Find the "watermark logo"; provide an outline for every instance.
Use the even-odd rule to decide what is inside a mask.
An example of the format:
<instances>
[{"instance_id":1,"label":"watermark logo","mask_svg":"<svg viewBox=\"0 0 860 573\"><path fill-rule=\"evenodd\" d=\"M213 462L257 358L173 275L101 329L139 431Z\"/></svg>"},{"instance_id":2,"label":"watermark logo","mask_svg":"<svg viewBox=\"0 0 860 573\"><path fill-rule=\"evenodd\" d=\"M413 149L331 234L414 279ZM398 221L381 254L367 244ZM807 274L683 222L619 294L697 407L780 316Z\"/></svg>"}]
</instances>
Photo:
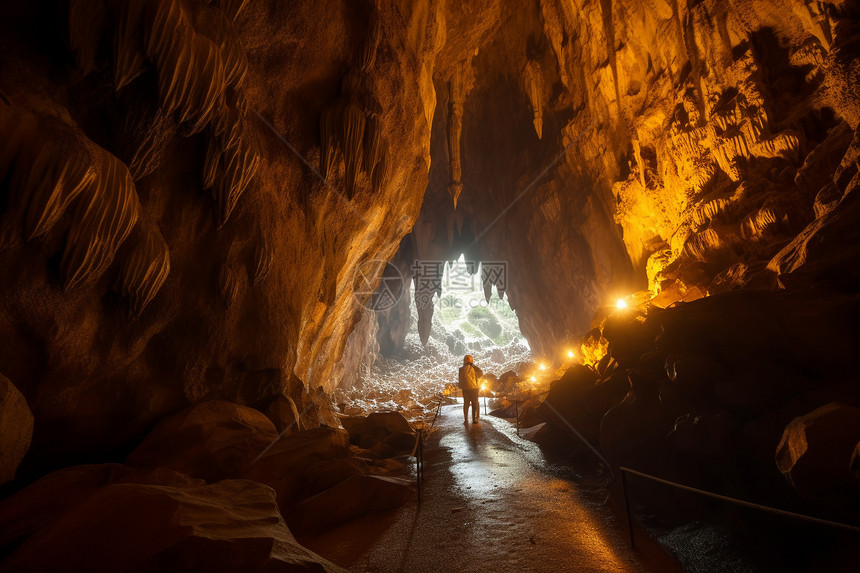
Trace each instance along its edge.
<instances>
[{"instance_id":1,"label":"watermark logo","mask_svg":"<svg viewBox=\"0 0 860 573\"><path fill-rule=\"evenodd\" d=\"M353 292L357 301L368 310L383 312L393 308L399 301L405 289L404 280L398 268L389 262L380 260L370 260L361 264L356 271Z\"/></svg>"}]
</instances>

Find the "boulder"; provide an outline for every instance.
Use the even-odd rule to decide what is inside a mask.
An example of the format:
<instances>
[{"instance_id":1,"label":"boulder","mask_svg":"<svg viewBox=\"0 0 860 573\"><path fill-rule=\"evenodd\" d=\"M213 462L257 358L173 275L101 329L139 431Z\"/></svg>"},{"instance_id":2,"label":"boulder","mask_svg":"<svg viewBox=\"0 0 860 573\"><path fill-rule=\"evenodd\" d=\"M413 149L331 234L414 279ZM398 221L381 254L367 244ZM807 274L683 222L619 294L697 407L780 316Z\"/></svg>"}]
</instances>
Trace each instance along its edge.
<instances>
[{"instance_id":1,"label":"boulder","mask_svg":"<svg viewBox=\"0 0 860 573\"><path fill-rule=\"evenodd\" d=\"M0 374L0 485L15 478L15 473L22 459L27 452L31 442L34 418L24 397L7 377Z\"/></svg>"},{"instance_id":2,"label":"boulder","mask_svg":"<svg viewBox=\"0 0 860 573\"><path fill-rule=\"evenodd\" d=\"M788 424L776 451L776 465L799 495L809 500L840 502L848 492L852 482L850 469L853 455L860 436L860 408L842 403L831 402L795 419Z\"/></svg>"},{"instance_id":3,"label":"boulder","mask_svg":"<svg viewBox=\"0 0 860 573\"><path fill-rule=\"evenodd\" d=\"M161 421L127 459L128 464L137 468L147 468L166 467L210 482L222 479L239 477L242 473L261 452L278 439L278 433L272 422L262 413L252 408L227 401L214 400L199 403Z\"/></svg>"},{"instance_id":4,"label":"boulder","mask_svg":"<svg viewBox=\"0 0 860 573\"><path fill-rule=\"evenodd\" d=\"M599 435L600 448L614 466L627 466L645 471L652 471L659 463L657 457L664 447L666 435L672 430L675 418L662 402L654 380L640 373L631 372L630 377L632 388L623 401L605 414L602 420Z\"/></svg>"},{"instance_id":5,"label":"boulder","mask_svg":"<svg viewBox=\"0 0 860 573\"><path fill-rule=\"evenodd\" d=\"M618 371L604 380L598 380L597 371L582 365L575 365L568 369L560 379L552 383L546 399L539 409L540 416L556 429L564 433L570 433L565 421L576 428L590 443L594 444L598 441L601 419L608 410L622 401L630 388L625 371Z\"/></svg>"},{"instance_id":6,"label":"boulder","mask_svg":"<svg viewBox=\"0 0 860 573\"><path fill-rule=\"evenodd\" d=\"M398 412L371 413L366 417L353 417L343 418L341 422L349 434L350 441L361 448L370 450L380 457L391 457L395 455L411 452L415 442L415 435L407 420Z\"/></svg>"},{"instance_id":7,"label":"boulder","mask_svg":"<svg viewBox=\"0 0 860 573\"><path fill-rule=\"evenodd\" d=\"M126 481L110 483L94 489L73 505L51 506L57 515L17 547L0 565L1 572L72 571L267 571L343 571L297 543L278 512L274 491L264 485L245 480L226 480L210 485L173 479L166 485L136 483L132 474L126 474ZM102 467L94 474L85 470L81 475L100 478L124 472L116 467ZM40 499L25 489L19 495L37 503ZM11 501L23 506L14 496Z\"/></svg>"},{"instance_id":8,"label":"boulder","mask_svg":"<svg viewBox=\"0 0 860 573\"><path fill-rule=\"evenodd\" d=\"M322 492L301 502L287 517L290 528L308 534L313 534L363 515L383 513L397 508L407 501L414 493L408 481L402 479L372 475L356 475Z\"/></svg>"},{"instance_id":9,"label":"boulder","mask_svg":"<svg viewBox=\"0 0 860 573\"><path fill-rule=\"evenodd\" d=\"M348 434L343 430L325 427L304 431L279 439L272 447L247 469L243 477L268 485L276 491L278 503L283 513L287 515L298 501L316 494L344 480L363 473L363 467L359 460L351 453Z\"/></svg>"}]
</instances>

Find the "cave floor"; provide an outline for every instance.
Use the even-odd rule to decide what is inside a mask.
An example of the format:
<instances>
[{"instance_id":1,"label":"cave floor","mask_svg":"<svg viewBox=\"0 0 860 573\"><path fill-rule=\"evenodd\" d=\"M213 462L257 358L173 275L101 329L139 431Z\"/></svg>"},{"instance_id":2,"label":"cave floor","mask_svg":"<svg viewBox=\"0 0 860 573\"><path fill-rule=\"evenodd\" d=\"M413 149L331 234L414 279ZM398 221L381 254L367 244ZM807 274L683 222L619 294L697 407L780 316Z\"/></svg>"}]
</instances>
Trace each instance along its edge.
<instances>
[{"instance_id":1,"label":"cave floor","mask_svg":"<svg viewBox=\"0 0 860 573\"><path fill-rule=\"evenodd\" d=\"M634 551L629 548L623 521L607 500L605 480L593 475L580 475L570 465L551 463L534 443L518 437L509 421L485 416L479 424L463 424L462 405L445 406L425 446L425 478L422 503L410 502L392 515L365 518L320 537L301 540L306 546L350 570L365 572L416 571L579 571L649 572L680 571L679 566L654 547L646 546Z\"/></svg>"}]
</instances>

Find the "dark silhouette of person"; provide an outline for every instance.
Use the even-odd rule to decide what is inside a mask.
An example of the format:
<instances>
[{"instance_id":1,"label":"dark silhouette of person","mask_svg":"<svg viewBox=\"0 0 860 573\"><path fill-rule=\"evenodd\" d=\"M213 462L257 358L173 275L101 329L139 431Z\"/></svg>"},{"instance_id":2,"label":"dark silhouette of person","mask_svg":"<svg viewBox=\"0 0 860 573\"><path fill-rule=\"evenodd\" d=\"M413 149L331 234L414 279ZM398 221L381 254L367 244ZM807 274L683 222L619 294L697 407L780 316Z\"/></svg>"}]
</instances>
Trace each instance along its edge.
<instances>
[{"instance_id":1,"label":"dark silhouette of person","mask_svg":"<svg viewBox=\"0 0 860 573\"><path fill-rule=\"evenodd\" d=\"M471 355L464 356L464 364L459 370L459 381L458 386L462 390L464 399L464 422L468 424L469 416L469 407L472 406L472 419L473 423L479 423L479 401L480 383L483 373L480 368L475 366Z\"/></svg>"}]
</instances>

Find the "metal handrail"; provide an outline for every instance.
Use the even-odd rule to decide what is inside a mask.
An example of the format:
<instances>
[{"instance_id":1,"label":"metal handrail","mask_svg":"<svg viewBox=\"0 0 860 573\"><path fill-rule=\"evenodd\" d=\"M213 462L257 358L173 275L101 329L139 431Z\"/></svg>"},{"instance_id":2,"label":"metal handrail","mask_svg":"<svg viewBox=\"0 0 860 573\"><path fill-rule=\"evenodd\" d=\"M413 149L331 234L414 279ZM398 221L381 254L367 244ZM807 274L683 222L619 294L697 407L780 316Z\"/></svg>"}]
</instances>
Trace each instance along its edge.
<instances>
[{"instance_id":1,"label":"metal handrail","mask_svg":"<svg viewBox=\"0 0 860 573\"><path fill-rule=\"evenodd\" d=\"M627 473L665 485L744 507L752 508L785 517L836 528L855 533L860 534L860 527L797 513L723 495L674 482L622 466L620 466L622 489L627 517L628 532L630 539L631 547L635 548L634 532L626 481L624 477Z\"/></svg>"},{"instance_id":2,"label":"metal handrail","mask_svg":"<svg viewBox=\"0 0 860 573\"><path fill-rule=\"evenodd\" d=\"M423 428L416 428L416 439L410 456L416 458L416 473L417 495L417 501L420 506L421 500L421 488L424 477L423 438Z\"/></svg>"}]
</instances>

